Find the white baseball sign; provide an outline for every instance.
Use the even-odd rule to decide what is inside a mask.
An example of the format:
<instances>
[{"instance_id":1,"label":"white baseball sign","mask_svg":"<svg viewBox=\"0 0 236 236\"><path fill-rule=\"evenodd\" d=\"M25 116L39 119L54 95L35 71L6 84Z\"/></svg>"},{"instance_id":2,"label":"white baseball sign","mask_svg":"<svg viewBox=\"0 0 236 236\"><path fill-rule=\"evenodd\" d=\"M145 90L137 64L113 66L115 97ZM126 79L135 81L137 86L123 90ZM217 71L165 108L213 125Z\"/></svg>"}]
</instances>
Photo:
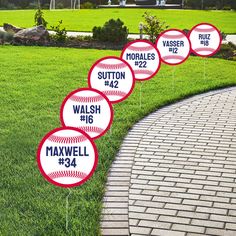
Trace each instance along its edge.
<instances>
[{"instance_id":1,"label":"white baseball sign","mask_svg":"<svg viewBox=\"0 0 236 236\"><path fill-rule=\"evenodd\" d=\"M63 187L73 187L78 186L82 184L90 178L94 172L96 168L98 160L98 153L96 147L94 143L88 135L82 131L71 127L65 128L58 128L53 130L46 135L42 140L39 145L37 156L37 160L40 171L45 178L51 183L58 186Z\"/></svg>"},{"instance_id":2,"label":"white baseball sign","mask_svg":"<svg viewBox=\"0 0 236 236\"><path fill-rule=\"evenodd\" d=\"M210 56L214 55L220 48L221 42L222 42L222 38L220 33L218 29L214 26L210 24L206 23L202 23L193 27L189 33L189 37L191 44L191 49L193 53L199 56L204 56L202 57Z\"/></svg>"},{"instance_id":3,"label":"white baseball sign","mask_svg":"<svg viewBox=\"0 0 236 236\"><path fill-rule=\"evenodd\" d=\"M190 42L184 32L177 29L171 29L165 31L161 33L157 39L156 44L156 46L160 53L162 61L167 64L172 65L177 65L183 63L189 57L190 53Z\"/></svg>"},{"instance_id":4,"label":"white baseball sign","mask_svg":"<svg viewBox=\"0 0 236 236\"><path fill-rule=\"evenodd\" d=\"M93 89L86 88L82 88L71 92L64 100L62 104L60 112L60 116L61 122L63 126L68 126L78 128L82 130L88 134L91 138L95 139L101 137L110 127L112 123L113 117L113 109L111 104L107 97L97 90Z\"/></svg>"},{"instance_id":5,"label":"white baseball sign","mask_svg":"<svg viewBox=\"0 0 236 236\"><path fill-rule=\"evenodd\" d=\"M130 65L134 72L136 81L137 80L146 80L150 79L157 73L160 68L161 63L160 60L159 52L158 51L150 41L144 40L136 40L126 45L122 52L121 57Z\"/></svg>"},{"instance_id":6,"label":"white baseball sign","mask_svg":"<svg viewBox=\"0 0 236 236\"><path fill-rule=\"evenodd\" d=\"M117 57L106 57L99 60L93 65L89 72L88 79L89 87L96 89L100 91L107 96L109 100L113 103L117 103L122 101L126 99L131 93L134 87L135 80L134 79L134 74L129 64L122 59Z\"/></svg>"}]
</instances>

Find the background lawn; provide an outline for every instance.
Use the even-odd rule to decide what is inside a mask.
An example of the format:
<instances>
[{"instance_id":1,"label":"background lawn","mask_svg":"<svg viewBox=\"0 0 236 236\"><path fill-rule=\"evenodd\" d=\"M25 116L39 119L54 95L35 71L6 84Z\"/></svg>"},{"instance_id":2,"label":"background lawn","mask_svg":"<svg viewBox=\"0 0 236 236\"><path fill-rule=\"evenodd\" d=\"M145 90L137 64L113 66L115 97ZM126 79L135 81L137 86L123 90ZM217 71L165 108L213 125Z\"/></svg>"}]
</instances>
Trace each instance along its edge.
<instances>
[{"instance_id":1,"label":"background lawn","mask_svg":"<svg viewBox=\"0 0 236 236\"><path fill-rule=\"evenodd\" d=\"M143 9L98 9L90 10L85 9L83 10L78 10L74 11L68 10L45 11L45 18L49 23L48 27L57 24L58 21L62 19L63 23L67 30L76 31L92 31L93 26L101 26L108 20L112 18L116 19L119 18L123 21L128 28L130 33L138 33L138 28L139 22L144 21L142 16L145 11L151 12L167 23L171 28L188 29L192 28L196 24L203 22L207 22L216 25L219 29L225 33L236 33L236 12L234 11L211 11L189 10L175 10ZM33 22L35 10L20 10L16 11L0 11L0 26L4 23L9 23L23 27L30 27L35 23Z\"/></svg>"},{"instance_id":2,"label":"background lawn","mask_svg":"<svg viewBox=\"0 0 236 236\"><path fill-rule=\"evenodd\" d=\"M52 185L45 181L39 172L36 161L36 149L42 137L52 129L60 126L59 117L59 110L61 103L66 95L73 90L82 87L87 87L87 74L92 64L101 57L109 55L119 55L119 51L86 50L59 48L0 46L1 63L0 86L1 90L0 97L0 164L1 178L0 187L1 191L0 198L0 235L66 235L97 236L99 232L99 220L106 176L110 165L124 137L133 124L151 112L164 105L191 95L212 89L236 85L236 62L217 59L204 59L196 57L190 57L184 64L174 67L162 65L161 70L155 78L142 83L142 107L140 107L140 89L141 83L137 83L134 92L127 100L114 106L115 114L112 130L96 142L99 152L99 165L92 179L81 187L74 188L69 199L69 233L65 229L65 209L66 197L69 191ZM204 79L204 62L206 66L206 76Z\"/></svg>"}]
</instances>

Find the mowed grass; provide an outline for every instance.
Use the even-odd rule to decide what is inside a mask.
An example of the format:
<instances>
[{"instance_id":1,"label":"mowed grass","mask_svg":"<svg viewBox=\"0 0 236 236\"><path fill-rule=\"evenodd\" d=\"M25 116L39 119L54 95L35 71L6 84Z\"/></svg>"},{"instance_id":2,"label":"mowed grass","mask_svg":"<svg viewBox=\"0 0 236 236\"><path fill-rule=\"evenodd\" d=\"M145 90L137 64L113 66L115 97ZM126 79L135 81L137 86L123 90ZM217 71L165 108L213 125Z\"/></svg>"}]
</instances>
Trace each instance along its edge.
<instances>
[{"instance_id":1,"label":"mowed grass","mask_svg":"<svg viewBox=\"0 0 236 236\"><path fill-rule=\"evenodd\" d=\"M202 22L206 22L211 23L218 27L222 31L226 33L236 33L236 11L211 11L189 10L171 10L149 9L84 9L82 10L77 10L73 11L69 10L58 10L54 11L44 10L45 17L49 24L48 26L57 24L58 20L63 20L63 24L67 30L76 31L92 31L93 26L101 26L108 20L112 18L116 19L119 18L123 21L128 28L130 33L138 33L139 29L138 28L139 23L145 19L141 18L145 11L150 12L155 15L161 20L166 22L171 28L186 29L190 29L195 25ZM19 10L15 11L0 11L0 26L7 22L22 27L31 27L34 23L34 10Z\"/></svg>"},{"instance_id":2,"label":"mowed grass","mask_svg":"<svg viewBox=\"0 0 236 236\"><path fill-rule=\"evenodd\" d=\"M0 86L1 90L0 97L0 162L1 176L0 187L1 191L0 198L0 235L68 235L95 236L99 235L99 222L106 178L108 170L123 139L132 125L151 112L162 106L191 95L218 88L236 85L236 62L217 59L204 59L196 57L190 57L184 64L174 67L162 65L159 73L151 80L137 84L131 96L125 101L114 106L115 114L112 130L96 142L99 153L99 162L97 170L91 179L82 186L73 188L69 200L69 220L68 231L66 231L66 200L69 190L54 186L44 180L38 169L36 161L36 152L38 144L45 134L56 127L60 127L59 116L59 110L61 103L66 95L73 90L78 88L87 87L87 74L92 64L101 57L111 55L120 55L119 51L86 50L58 48L0 46L1 63ZM206 73L204 78L204 63Z\"/></svg>"}]
</instances>

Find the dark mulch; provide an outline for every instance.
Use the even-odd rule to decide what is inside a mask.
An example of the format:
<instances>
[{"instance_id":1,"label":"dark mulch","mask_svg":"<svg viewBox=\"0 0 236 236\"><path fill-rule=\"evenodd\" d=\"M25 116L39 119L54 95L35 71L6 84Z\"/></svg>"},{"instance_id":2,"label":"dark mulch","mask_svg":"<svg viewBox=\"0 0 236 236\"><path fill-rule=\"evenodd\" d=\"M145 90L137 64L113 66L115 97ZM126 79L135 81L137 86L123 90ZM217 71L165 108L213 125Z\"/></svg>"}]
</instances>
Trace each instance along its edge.
<instances>
[{"instance_id":1,"label":"dark mulch","mask_svg":"<svg viewBox=\"0 0 236 236\"><path fill-rule=\"evenodd\" d=\"M41 46L60 47L79 48L101 49L103 50L107 49L108 50L122 50L125 45L128 42L120 43L102 42L94 40L92 38L87 40L85 39L69 38L64 42L58 42L54 40L45 41L41 42L29 41L31 40L23 41L17 41L15 40L11 42L14 45L21 46L19 45L30 46Z\"/></svg>"}]
</instances>

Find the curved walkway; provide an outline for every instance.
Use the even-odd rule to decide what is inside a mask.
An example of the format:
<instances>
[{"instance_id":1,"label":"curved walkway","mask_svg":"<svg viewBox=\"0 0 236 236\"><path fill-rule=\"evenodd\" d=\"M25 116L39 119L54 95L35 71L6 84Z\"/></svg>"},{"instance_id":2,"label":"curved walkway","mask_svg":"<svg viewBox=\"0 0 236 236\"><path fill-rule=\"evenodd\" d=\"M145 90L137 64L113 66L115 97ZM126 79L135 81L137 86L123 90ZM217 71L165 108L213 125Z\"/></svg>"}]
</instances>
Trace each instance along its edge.
<instances>
[{"instance_id":1,"label":"curved walkway","mask_svg":"<svg viewBox=\"0 0 236 236\"><path fill-rule=\"evenodd\" d=\"M143 235L179 236L216 235L232 236L236 235L236 87L215 91L195 96L159 110L148 116L134 126L125 139L119 152L110 169L104 201L103 215L101 224L102 234L107 236L118 235L130 235L134 236Z\"/></svg>"}]
</instances>

